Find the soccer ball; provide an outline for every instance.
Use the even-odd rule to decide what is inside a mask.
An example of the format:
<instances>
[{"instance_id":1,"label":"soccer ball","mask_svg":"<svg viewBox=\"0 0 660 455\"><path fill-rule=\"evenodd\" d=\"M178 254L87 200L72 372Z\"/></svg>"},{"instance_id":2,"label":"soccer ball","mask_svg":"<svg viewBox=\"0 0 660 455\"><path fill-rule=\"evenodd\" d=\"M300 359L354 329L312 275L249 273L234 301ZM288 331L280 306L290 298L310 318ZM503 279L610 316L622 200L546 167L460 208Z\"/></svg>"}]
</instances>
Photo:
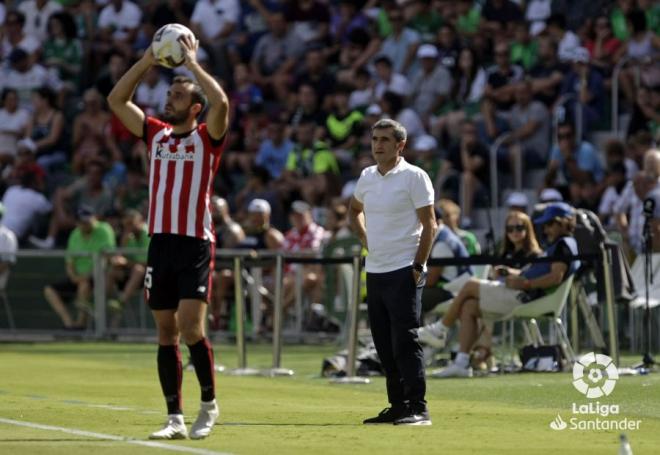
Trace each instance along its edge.
<instances>
[{"instance_id":1,"label":"soccer ball","mask_svg":"<svg viewBox=\"0 0 660 455\"><path fill-rule=\"evenodd\" d=\"M160 65L169 68L173 68L181 65L184 61L184 56L183 49L179 41L182 36L187 35L191 36L195 40L194 33L189 29L181 24L174 23L165 25L158 30L154 35L151 48L154 56Z\"/></svg>"}]
</instances>

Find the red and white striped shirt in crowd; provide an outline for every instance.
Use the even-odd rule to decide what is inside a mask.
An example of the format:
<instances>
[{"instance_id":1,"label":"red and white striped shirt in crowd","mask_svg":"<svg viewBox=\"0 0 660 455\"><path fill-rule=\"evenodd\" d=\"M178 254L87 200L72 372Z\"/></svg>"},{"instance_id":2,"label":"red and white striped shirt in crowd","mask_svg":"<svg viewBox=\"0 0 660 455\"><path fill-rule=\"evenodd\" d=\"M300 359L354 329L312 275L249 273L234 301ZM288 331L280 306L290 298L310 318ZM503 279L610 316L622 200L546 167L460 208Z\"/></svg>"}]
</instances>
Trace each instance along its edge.
<instances>
[{"instance_id":1,"label":"red and white striped shirt in crowd","mask_svg":"<svg viewBox=\"0 0 660 455\"><path fill-rule=\"evenodd\" d=\"M144 137L147 146L149 162L149 234L168 233L188 236L215 241L215 237L209 204L212 193L213 178L217 170L225 143L224 139L216 142L209 136L205 123L199 124L196 129L183 135L172 133L172 126L152 117L146 117Z\"/></svg>"},{"instance_id":2,"label":"red and white striped shirt in crowd","mask_svg":"<svg viewBox=\"0 0 660 455\"><path fill-rule=\"evenodd\" d=\"M321 247L324 238L325 232L324 228L312 222L307 226L299 231L295 227L286 232L283 245L283 249L288 252L300 252L319 251Z\"/></svg>"}]
</instances>

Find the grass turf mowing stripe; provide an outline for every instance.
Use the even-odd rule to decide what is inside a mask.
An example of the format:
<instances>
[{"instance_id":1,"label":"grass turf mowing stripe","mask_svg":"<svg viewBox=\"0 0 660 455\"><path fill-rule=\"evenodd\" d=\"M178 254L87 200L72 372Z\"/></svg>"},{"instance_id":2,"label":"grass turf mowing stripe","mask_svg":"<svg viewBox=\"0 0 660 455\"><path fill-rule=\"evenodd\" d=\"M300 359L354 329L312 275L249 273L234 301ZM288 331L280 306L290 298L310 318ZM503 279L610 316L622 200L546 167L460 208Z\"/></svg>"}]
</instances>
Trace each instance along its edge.
<instances>
[{"instance_id":1,"label":"grass turf mowing stripe","mask_svg":"<svg viewBox=\"0 0 660 455\"><path fill-rule=\"evenodd\" d=\"M0 423L36 429L61 432L78 436L84 436L98 439L114 441L160 449L204 455L231 455L227 453L189 447L172 445L157 442L136 440L114 435L92 432L76 429L46 425L30 422L13 420L11 419L0 418Z\"/></svg>"}]
</instances>

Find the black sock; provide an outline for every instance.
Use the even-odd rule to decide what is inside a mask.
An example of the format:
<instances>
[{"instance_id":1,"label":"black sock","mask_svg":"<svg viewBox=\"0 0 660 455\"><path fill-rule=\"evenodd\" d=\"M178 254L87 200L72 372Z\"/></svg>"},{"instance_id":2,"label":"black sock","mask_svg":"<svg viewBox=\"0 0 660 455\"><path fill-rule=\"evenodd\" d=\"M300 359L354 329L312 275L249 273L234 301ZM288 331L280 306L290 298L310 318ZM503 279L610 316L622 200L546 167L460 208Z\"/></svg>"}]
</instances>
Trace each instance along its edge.
<instances>
[{"instance_id":1,"label":"black sock","mask_svg":"<svg viewBox=\"0 0 660 455\"><path fill-rule=\"evenodd\" d=\"M164 397L166 401L168 414L182 414L181 395L182 373L182 363L180 350L178 345L159 345L157 360L159 377Z\"/></svg>"},{"instance_id":2,"label":"black sock","mask_svg":"<svg viewBox=\"0 0 660 455\"><path fill-rule=\"evenodd\" d=\"M205 402L211 401L215 399L214 366L214 357L212 347L208 339L204 336L200 341L193 345L188 346L201 390L201 400Z\"/></svg>"}]
</instances>

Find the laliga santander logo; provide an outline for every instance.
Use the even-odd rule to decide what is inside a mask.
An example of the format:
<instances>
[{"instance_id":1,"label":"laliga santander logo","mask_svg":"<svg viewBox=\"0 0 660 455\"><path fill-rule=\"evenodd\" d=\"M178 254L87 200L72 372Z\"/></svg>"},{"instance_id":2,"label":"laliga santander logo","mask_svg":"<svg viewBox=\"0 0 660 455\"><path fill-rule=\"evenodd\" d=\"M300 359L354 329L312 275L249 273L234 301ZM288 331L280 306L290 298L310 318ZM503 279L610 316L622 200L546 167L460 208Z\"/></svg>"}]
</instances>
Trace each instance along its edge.
<instances>
[{"instance_id":1,"label":"laliga santander logo","mask_svg":"<svg viewBox=\"0 0 660 455\"><path fill-rule=\"evenodd\" d=\"M609 396L615 388L616 382L619 378L618 371L611 358L605 355L595 353L591 352L581 357L578 362L574 364L573 371L573 384L576 389L588 398L599 398L603 396Z\"/></svg>"}]
</instances>

